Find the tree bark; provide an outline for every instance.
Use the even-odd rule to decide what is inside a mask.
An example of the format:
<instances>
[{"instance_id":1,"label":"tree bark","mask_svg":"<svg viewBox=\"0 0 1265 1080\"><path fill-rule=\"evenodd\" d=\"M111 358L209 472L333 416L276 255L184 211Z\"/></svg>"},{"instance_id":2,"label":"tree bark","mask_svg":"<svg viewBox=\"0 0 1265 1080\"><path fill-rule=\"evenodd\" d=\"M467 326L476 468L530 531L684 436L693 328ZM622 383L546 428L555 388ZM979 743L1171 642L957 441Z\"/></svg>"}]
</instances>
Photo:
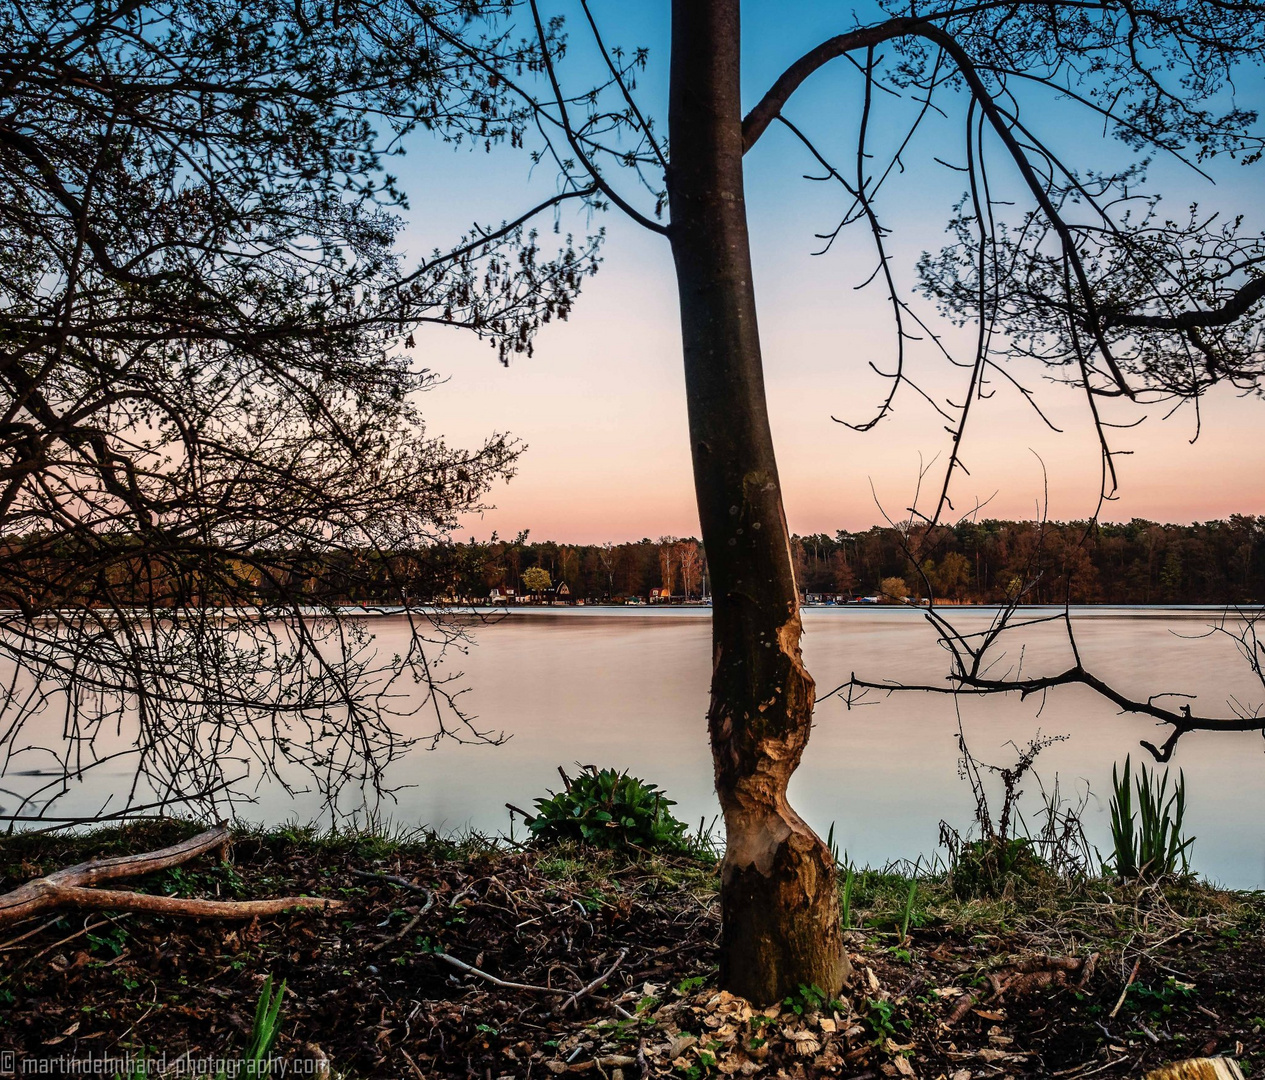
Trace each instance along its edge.
<instances>
[{"instance_id":1,"label":"tree bark","mask_svg":"<svg viewBox=\"0 0 1265 1080\"><path fill-rule=\"evenodd\" d=\"M815 686L801 660L798 594L766 405L743 190L743 140L739 85L739 0L673 0L670 108L670 238L678 277L691 448L700 521L713 587L713 676L708 717L716 784L728 838L721 879L722 923L720 978L722 987L762 1005L809 985L834 995L850 973L843 947L834 863L826 847L787 802L786 788L810 735Z\"/></svg>"}]
</instances>

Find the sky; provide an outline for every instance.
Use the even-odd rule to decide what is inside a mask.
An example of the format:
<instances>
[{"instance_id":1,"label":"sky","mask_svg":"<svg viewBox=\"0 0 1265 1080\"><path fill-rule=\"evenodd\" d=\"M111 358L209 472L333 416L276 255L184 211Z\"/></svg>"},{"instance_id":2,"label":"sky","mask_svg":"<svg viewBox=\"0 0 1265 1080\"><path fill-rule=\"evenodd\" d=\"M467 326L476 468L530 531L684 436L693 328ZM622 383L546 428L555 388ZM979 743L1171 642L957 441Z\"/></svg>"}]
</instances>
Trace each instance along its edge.
<instances>
[{"instance_id":1,"label":"sky","mask_svg":"<svg viewBox=\"0 0 1265 1080\"><path fill-rule=\"evenodd\" d=\"M462 535L531 533L532 538L584 543L698 534L688 446L675 280L666 239L643 230L615 209L596 222L607 229L601 270L586 286L569 321L544 328L531 357L517 357L505 368L487 345L457 331L429 327L418 339L420 361L446 378L421 404L431 434L472 445L493 431L511 433L526 445L516 477L488 495L493 508L462 521ZM857 530L906 513L922 483L921 508L937 489L950 444L944 420L914 392L901 390L893 414L867 433L837 423L869 420L888 385L869 365L889 370L894 354L890 309L880 288L854 289L875 267L867 236L856 230L819 257L816 234L834 227L844 206L839 190L801 178L815 166L792 137L775 125L747 156L745 178L769 406L790 528L799 533ZM1111 421L1139 425L1113 432L1121 488L1101 517L1182 522L1265 512L1265 474L1260 461L1265 403L1230 391L1206 397L1197 441L1194 411L1184 408L1171 417L1121 401L1106 405ZM1059 433L1049 430L1016 391L1003 385L975 407L952 500L959 516L979 504L987 517L1075 519L1092 514L1098 502L1100 462L1084 396L1021 364L1013 373L1036 392ZM398 168L412 204L403 244L414 258L452 241L473 220L496 224L551 193L554 176L503 150L487 154L415 142ZM946 221L963 188L961 175L933 161L961 157L952 139L961 128L952 117L917 142L880 204L897 275L908 284L919 253L942 245ZM874 12L868 4L765 0L743 4L744 106L749 108L786 65L816 43ZM669 12L667 0L593 0L591 6L609 43L650 48L650 63L636 90L643 112L665 119ZM843 61L805 83L787 108L788 116L843 159L856 130L861 79ZM1160 164L1154 182L1180 208L1193 198L1234 209L1254 207L1259 177L1228 170L1214 188L1183 169ZM1116 150L1087 130L1082 116L1034 111L1042 135L1092 166L1111 160ZM917 347L911 363L919 383L934 399L962 401L965 374ZM580 5L560 0L544 8L567 16L575 47L560 71L567 86L580 86L593 69L585 56ZM876 112L873 144L898 138L902 103ZM969 333L938 325L963 356ZM583 231L585 218L563 217L561 228ZM1255 72L1248 93L1261 89Z\"/></svg>"}]
</instances>

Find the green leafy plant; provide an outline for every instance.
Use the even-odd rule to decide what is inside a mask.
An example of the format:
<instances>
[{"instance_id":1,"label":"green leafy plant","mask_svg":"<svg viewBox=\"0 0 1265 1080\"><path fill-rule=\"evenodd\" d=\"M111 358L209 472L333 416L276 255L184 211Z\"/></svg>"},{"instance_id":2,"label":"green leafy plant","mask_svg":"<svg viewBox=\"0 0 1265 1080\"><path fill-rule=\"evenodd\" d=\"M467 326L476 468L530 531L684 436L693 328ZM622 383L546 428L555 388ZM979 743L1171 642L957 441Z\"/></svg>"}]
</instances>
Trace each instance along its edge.
<instances>
[{"instance_id":1,"label":"green leafy plant","mask_svg":"<svg viewBox=\"0 0 1265 1080\"><path fill-rule=\"evenodd\" d=\"M669 807L676 805L659 787L623 772L587 765L572 779L560 768L565 790L535 800L537 815L526 819L534 837L544 842L577 841L608 849L631 847L662 851L680 852L688 849L687 826L671 814Z\"/></svg>"},{"instance_id":2,"label":"green leafy plant","mask_svg":"<svg viewBox=\"0 0 1265 1080\"><path fill-rule=\"evenodd\" d=\"M820 1012L827 1010L844 1011L845 1007L838 999L832 998L817 985L800 984L796 992L784 999L783 1004L800 1017L806 1013Z\"/></svg>"},{"instance_id":3,"label":"green leafy plant","mask_svg":"<svg viewBox=\"0 0 1265 1080\"><path fill-rule=\"evenodd\" d=\"M1104 867L1123 879L1157 878L1187 872L1189 868L1189 850L1195 839L1182 837L1186 800L1184 773L1180 773L1170 795L1168 769L1161 778L1157 772L1141 764L1135 780L1131 774L1131 759L1127 756L1121 773L1113 766L1113 794L1110 805L1113 848L1112 860L1104 863Z\"/></svg>"},{"instance_id":4,"label":"green leafy plant","mask_svg":"<svg viewBox=\"0 0 1265 1080\"><path fill-rule=\"evenodd\" d=\"M869 1028L872 1045L879 1045L889 1038L894 1039L898 1036L898 1029L907 1029L911 1026L909 1020L896 1016L895 1006L889 1001L872 999L868 1001L864 1024Z\"/></svg>"},{"instance_id":5,"label":"green leafy plant","mask_svg":"<svg viewBox=\"0 0 1265 1080\"><path fill-rule=\"evenodd\" d=\"M273 994L273 976L269 975L265 980L255 1014L250 1041L245 1056L247 1075L265 1075L269 1069L269 1055L279 1032L279 1020L286 984L284 980Z\"/></svg>"},{"instance_id":6,"label":"green leafy plant","mask_svg":"<svg viewBox=\"0 0 1265 1080\"><path fill-rule=\"evenodd\" d=\"M1000 895L1008 882L1032 882L1040 879L1047 871L1046 865L1026 837L1012 837L1003 839L992 838L963 842L951 854L953 892L960 898Z\"/></svg>"},{"instance_id":7,"label":"green leafy plant","mask_svg":"<svg viewBox=\"0 0 1265 1080\"><path fill-rule=\"evenodd\" d=\"M1127 1000L1133 1007L1157 1019L1165 1018L1193 1003L1199 995L1194 984L1180 981L1170 976L1157 986L1151 987L1139 982L1133 983L1128 989Z\"/></svg>"},{"instance_id":8,"label":"green leafy plant","mask_svg":"<svg viewBox=\"0 0 1265 1080\"><path fill-rule=\"evenodd\" d=\"M826 845L830 854L833 864L837 866L841 863L841 854L839 846L834 837L835 827L835 822L832 821L828 829L828 834L826 840Z\"/></svg>"},{"instance_id":9,"label":"green leafy plant","mask_svg":"<svg viewBox=\"0 0 1265 1080\"><path fill-rule=\"evenodd\" d=\"M99 934L88 932L86 936L89 944L89 951L95 953L99 950L104 950L114 957L120 956L124 950L127 937L127 932L123 927L115 925Z\"/></svg>"}]
</instances>

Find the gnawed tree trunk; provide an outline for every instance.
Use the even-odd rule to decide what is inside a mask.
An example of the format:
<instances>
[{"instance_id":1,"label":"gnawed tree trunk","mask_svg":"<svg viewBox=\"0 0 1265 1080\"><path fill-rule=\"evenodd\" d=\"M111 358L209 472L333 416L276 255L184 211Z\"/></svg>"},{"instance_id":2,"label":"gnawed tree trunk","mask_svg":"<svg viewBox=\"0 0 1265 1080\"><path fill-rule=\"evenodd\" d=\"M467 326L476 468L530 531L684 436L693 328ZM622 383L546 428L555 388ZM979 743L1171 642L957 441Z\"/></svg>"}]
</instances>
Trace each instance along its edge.
<instances>
[{"instance_id":1,"label":"gnawed tree trunk","mask_svg":"<svg viewBox=\"0 0 1265 1080\"><path fill-rule=\"evenodd\" d=\"M785 789L809 738L815 687L801 660L798 597L765 399L743 190L738 0L673 0L670 114L670 234L679 286L692 457L702 533L713 583L713 679L708 717L717 786L728 836L722 875L721 986L762 1005L807 985L835 994L848 976L833 861L824 844L787 803Z\"/></svg>"}]
</instances>

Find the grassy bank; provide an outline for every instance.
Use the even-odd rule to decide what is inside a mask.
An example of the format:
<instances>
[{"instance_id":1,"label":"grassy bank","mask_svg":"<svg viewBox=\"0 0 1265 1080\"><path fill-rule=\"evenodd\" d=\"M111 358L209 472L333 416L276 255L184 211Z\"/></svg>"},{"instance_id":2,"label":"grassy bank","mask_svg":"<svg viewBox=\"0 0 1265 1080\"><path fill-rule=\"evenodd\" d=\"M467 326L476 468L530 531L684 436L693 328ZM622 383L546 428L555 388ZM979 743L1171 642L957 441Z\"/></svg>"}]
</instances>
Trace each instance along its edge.
<instances>
[{"instance_id":1,"label":"grassy bank","mask_svg":"<svg viewBox=\"0 0 1265 1080\"><path fill-rule=\"evenodd\" d=\"M128 884L153 893L226 899L315 894L348 902L332 914L292 913L244 924L68 911L6 927L0 938L0 1049L31 1060L133 1056L200 1061L241 1052L266 975L287 983L276 1053L291 1075L435 1077L714 1076L1125 1077L1177 1058L1214 1053L1238 1057L1248 1075L1265 1075L1264 898L1183 880L1147 887L1041 877L1009 885L999 897L959 898L946 879L867 870L853 875L847 901L855 979L843 999L828 1001L811 987L771 1010L757 1010L716 991L713 948L719 926L714 863L698 857L602 854L578 847L524 849L473 839L455 843L430 836L384 837L286 829L237 833L230 864L208 857ZM150 821L80 836L18 835L0 839L0 890L89 857L147 850L188 836L193 825Z\"/></svg>"}]
</instances>

